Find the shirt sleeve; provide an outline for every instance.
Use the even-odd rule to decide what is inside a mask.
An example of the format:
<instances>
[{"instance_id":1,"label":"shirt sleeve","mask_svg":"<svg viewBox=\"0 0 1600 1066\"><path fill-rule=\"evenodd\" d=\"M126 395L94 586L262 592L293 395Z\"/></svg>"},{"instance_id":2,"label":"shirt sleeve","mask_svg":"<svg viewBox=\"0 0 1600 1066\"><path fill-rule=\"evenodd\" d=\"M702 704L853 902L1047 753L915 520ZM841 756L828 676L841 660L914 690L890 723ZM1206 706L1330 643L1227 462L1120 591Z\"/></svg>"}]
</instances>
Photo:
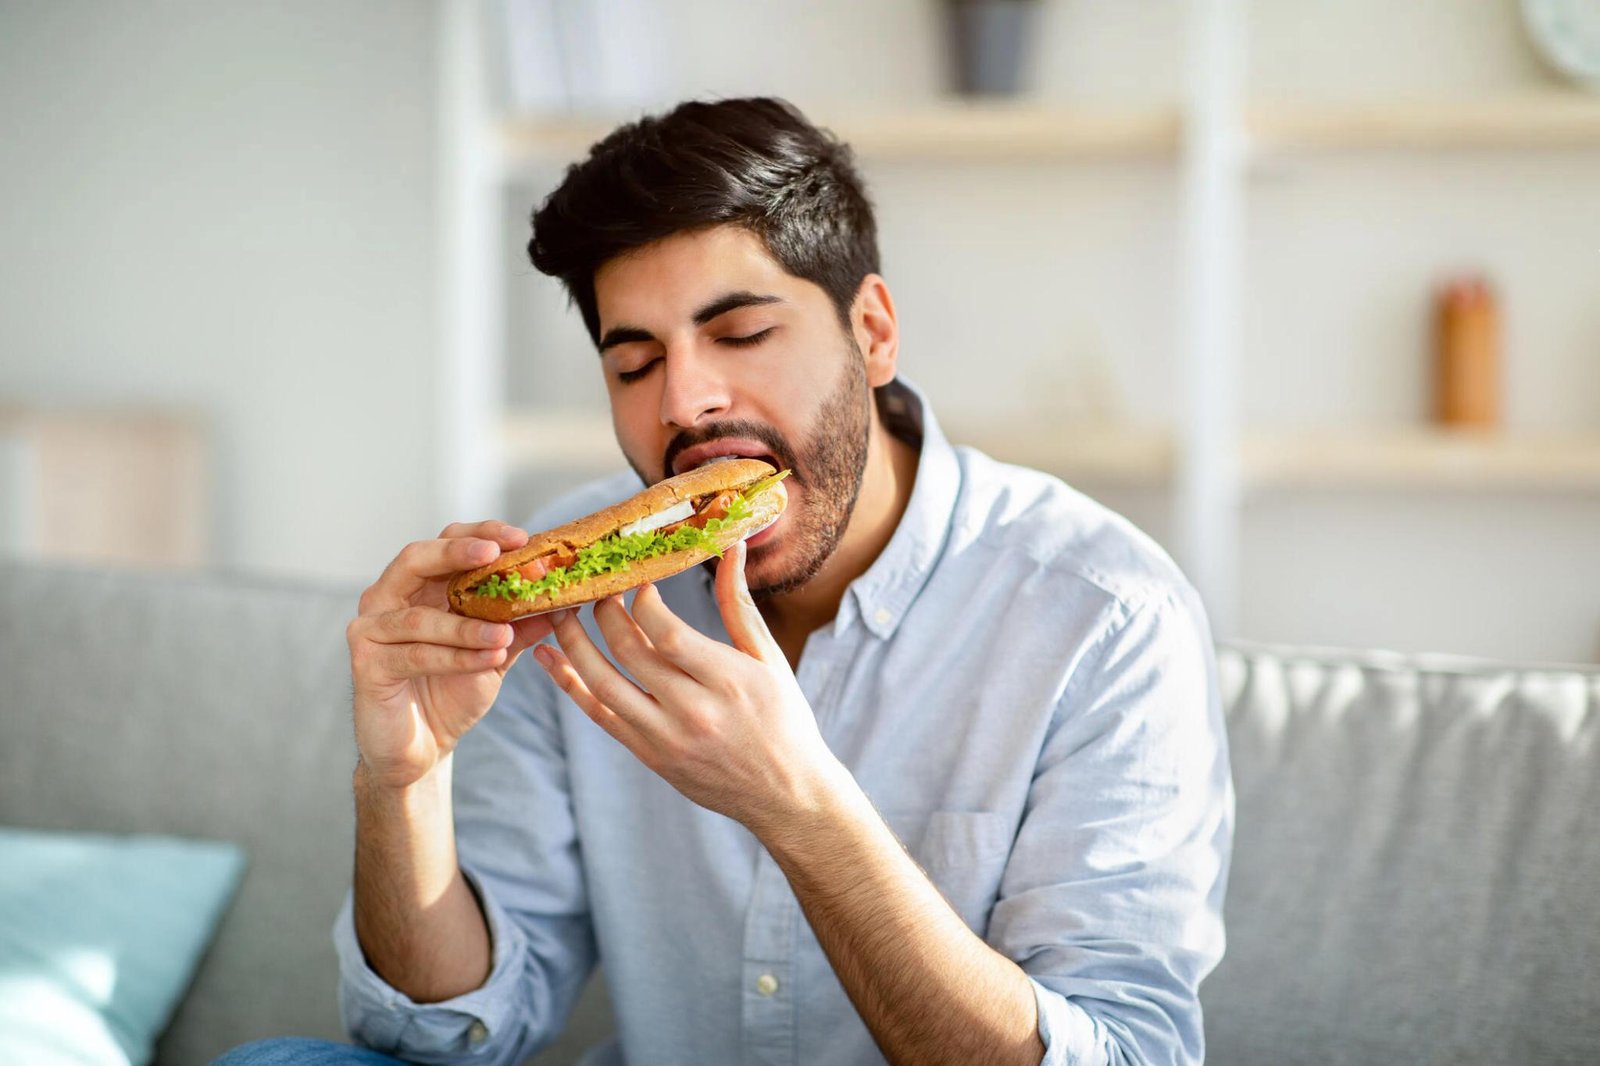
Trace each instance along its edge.
<instances>
[{"instance_id":1,"label":"shirt sleeve","mask_svg":"<svg viewBox=\"0 0 1600 1066\"><path fill-rule=\"evenodd\" d=\"M1222 905L1231 846L1233 800L1225 731L1209 627L1193 588L1184 587L1112 618L1070 674L1050 725L987 936L992 946L1020 964L1034 985L1046 1066L1099 1066L1103 1064L1200 1064L1205 1053L1198 984L1220 959L1224 944Z\"/></svg>"},{"instance_id":2,"label":"shirt sleeve","mask_svg":"<svg viewBox=\"0 0 1600 1066\"><path fill-rule=\"evenodd\" d=\"M419 1063L463 1062L493 1066L518 1063L552 1041L560 1031L594 965L596 955L568 783L568 771L552 683L526 652L508 674L498 700L481 722L464 737L455 754L454 807L458 859L484 910L492 943L492 971L483 986L450 1000L420 1005L386 983L368 965L356 937L349 894L333 928L341 969L340 1010L347 1032L363 1045Z\"/></svg>"}]
</instances>

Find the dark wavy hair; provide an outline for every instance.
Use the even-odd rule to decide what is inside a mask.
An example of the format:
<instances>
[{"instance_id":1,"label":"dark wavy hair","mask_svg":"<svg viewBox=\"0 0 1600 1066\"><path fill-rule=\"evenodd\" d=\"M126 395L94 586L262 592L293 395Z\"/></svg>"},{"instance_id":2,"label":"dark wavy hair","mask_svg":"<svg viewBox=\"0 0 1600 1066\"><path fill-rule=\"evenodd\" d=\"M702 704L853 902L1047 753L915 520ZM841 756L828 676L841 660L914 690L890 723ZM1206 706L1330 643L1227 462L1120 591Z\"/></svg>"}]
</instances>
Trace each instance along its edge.
<instances>
[{"instance_id":1,"label":"dark wavy hair","mask_svg":"<svg viewBox=\"0 0 1600 1066\"><path fill-rule=\"evenodd\" d=\"M864 276L880 271L875 218L848 146L812 124L792 105L778 98L745 98L683 103L667 113L623 125L592 146L586 158L568 167L562 182L534 212L528 252L535 269L561 280L596 344L600 336L593 277L600 266L619 255L677 233L722 224L743 226L761 238L770 254L789 274L815 283L827 293L848 330L849 311Z\"/></svg>"}]
</instances>

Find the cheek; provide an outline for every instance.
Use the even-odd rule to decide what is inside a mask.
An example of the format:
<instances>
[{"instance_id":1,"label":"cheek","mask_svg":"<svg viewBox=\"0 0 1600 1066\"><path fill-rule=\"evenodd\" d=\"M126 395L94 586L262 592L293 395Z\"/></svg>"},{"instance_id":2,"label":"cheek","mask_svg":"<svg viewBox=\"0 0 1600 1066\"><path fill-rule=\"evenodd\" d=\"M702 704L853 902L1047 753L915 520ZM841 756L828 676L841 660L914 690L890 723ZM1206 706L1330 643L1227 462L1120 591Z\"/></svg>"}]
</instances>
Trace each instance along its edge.
<instances>
[{"instance_id":1,"label":"cheek","mask_svg":"<svg viewBox=\"0 0 1600 1066\"><path fill-rule=\"evenodd\" d=\"M666 441L659 438L662 428L655 413L660 405L648 395L651 391L645 382L620 386L613 382L608 382L613 432L625 455L633 462L659 475L657 468L664 452Z\"/></svg>"}]
</instances>

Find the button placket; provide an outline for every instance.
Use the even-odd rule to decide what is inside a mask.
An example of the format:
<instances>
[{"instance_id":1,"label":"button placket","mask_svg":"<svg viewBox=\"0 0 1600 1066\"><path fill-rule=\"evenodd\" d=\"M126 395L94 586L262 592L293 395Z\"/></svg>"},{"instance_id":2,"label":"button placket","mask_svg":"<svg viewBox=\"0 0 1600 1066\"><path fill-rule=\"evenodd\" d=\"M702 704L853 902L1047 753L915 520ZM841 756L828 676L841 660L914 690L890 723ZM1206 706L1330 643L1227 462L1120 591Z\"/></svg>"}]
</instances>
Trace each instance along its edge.
<instances>
[{"instance_id":1,"label":"button placket","mask_svg":"<svg viewBox=\"0 0 1600 1066\"><path fill-rule=\"evenodd\" d=\"M795 1052L795 1018L791 979L798 905L778 865L764 849L758 855L751 902L747 916L741 982L743 1062L750 1064L792 1066Z\"/></svg>"}]
</instances>

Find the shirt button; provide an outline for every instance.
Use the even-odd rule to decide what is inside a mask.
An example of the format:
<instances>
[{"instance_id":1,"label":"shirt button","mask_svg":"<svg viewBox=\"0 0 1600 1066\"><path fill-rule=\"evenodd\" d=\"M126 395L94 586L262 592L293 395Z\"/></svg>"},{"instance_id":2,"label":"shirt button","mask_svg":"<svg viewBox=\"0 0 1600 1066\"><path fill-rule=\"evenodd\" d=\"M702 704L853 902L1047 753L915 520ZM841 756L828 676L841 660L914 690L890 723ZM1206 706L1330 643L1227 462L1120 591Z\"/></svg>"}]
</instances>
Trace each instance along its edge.
<instances>
[{"instance_id":1,"label":"shirt button","mask_svg":"<svg viewBox=\"0 0 1600 1066\"><path fill-rule=\"evenodd\" d=\"M755 983L756 990L763 996L769 997L775 994L779 987L779 983L776 977L770 973L760 974Z\"/></svg>"},{"instance_id":2,"label":"shirt button","mask_svg":"<svg viewBox=\"0 0 1600 1066\"><path fill-rule=\"evenodd\" d=\"M888 609L882 608L878 608L874 615L875 621L880 625L887 625L892 619L893 615Z\"/></svg>"},{"instance_id":3,"label":"shirt button","mask_svg":"<svg viewBox=\"0 0 1600 1066\"><path fill-rule=\"evenodd\" d=\"M475 1046L483 1043L486 1039L488 1035L488 1030L482 1021L474 1021L468 1031L468 1037L469 1043Z\"/></svg>"}]
</instances>

